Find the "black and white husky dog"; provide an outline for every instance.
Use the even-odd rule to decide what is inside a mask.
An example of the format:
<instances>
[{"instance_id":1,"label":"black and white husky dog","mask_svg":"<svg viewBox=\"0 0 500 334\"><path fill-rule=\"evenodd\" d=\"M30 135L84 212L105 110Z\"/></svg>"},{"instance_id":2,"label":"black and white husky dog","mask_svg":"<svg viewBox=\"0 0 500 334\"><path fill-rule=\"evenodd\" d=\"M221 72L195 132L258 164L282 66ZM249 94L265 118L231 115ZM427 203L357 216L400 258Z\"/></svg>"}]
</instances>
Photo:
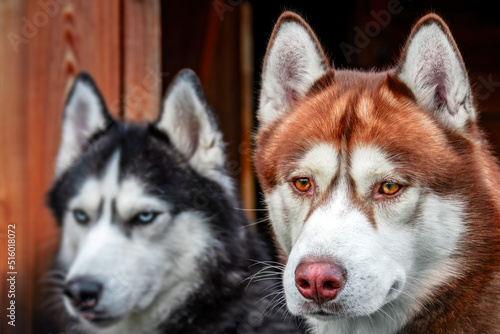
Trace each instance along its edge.
<instances>
[{"instance_id":1,"label":"black and white husky dog","mask_svg":"<svg viewBox=\"0 0 500 334\"><path fill-rule=\"evenodd\" d=\"M198 77L190 70L183 70L177 75L167 92L159 118L155 123L146 125L125 124L112 119L94 82L88 74L80 74L76 79L65 106L60 149L56 160L56 181L48 195L49 206L61 227L61 242L56 261L64 307L85 333L208 333L298 333L295 321L285 317L271 299L279 293L278 288L262 278L248 285L251 276L266 268L259 262L268 259L266 249L254 231L244 227L249 224L239 206L235 187L225 167L224 146L215 116L207 104Z\"/></svg>"}]
</instances>

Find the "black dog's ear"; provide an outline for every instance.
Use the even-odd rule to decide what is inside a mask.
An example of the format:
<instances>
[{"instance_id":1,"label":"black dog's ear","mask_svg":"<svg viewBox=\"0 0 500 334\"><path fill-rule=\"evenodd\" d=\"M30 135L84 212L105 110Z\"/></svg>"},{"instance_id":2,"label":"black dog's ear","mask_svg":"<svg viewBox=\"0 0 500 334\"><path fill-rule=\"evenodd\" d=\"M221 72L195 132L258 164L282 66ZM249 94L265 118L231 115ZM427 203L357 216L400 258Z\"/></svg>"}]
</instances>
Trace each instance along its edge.
<instances>
[{"instance_id":1,"label":"black dog's ear","mask_svg":"<svg viewBox=\"0 0 500 334\"><path fill-rule=\"evenodd\" d=\"M56 176L59 175L71 165L82 151L91 136L96 133L103 130L113 122L102 97L93 79L89 74L82 72L76 78L66 101L62 124L61 139L60 146L56 162Z\"/></svg>"},{"instance_id":2,"label":"black dog's ear","mask_svg":"<svg viewBox=\"0 0 500 334\"><path fill-rule=\"evenodd\" d=\"M447 25L440 17L434 14L428 14L419 20L414 27L404 49L397 71L397 76L408 86L415 96L418 104L425 109L444 125L456 131L465 131L467 123L476 119L476 113L472 101L471 88L465 66L460 53Z\"/></svg>"},{"instance_id":3,"label":"black dog's ear","mask_svg":"<svg viewBox=\"0 0 500 334\"><path fill-rule=\"evenodd\" d=\"M179 72L171 84L166 94L160 115L156 123L156 127L167 134L170 140L175 147L187 160L192 166L202 171L223 168L225 161L224 146L215 115L208 105L198 78L192 70L184 69Z\"/></svg>"}]
</instances>

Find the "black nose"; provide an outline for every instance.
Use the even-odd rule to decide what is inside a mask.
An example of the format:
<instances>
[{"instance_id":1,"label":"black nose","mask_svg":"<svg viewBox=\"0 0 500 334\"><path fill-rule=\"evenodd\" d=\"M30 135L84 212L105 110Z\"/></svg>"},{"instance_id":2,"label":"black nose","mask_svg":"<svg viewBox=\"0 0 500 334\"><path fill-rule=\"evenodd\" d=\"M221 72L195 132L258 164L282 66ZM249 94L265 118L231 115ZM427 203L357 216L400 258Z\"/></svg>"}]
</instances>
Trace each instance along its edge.
<instances>
[{"instance_id":1,"label":"black nose","mask_svg":"<svg viewBox=\"0 0 500 334\"><path fill-rule=\"evenodd\" d=\"M64 294L69 298L72 305L77 308L81 310L86 310L93 309L97 304L101 294L102 290L102 284L94 279L87 277L79 277L68 282L65 286L64 290Z\"/></svg>"}]
</instances>

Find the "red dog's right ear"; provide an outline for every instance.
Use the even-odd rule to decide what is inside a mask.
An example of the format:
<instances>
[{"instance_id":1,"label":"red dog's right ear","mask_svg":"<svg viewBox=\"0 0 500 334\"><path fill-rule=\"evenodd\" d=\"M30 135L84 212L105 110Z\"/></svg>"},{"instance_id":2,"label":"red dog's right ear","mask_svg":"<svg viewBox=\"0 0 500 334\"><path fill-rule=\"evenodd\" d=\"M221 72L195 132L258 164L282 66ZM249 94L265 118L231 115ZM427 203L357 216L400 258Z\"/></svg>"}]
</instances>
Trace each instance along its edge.
<instances>
[{"instance_id":1,"label":"red dog's right ear","mask_svg":"<svg viewBox=\"0 0 500 334\"><path fill-rule=\"evenodd\" d=\"M283 12L275 26L267 48L262 74L262 83L258 116L261 126L267 126L290 110L291 106L297 101L304 97L315 81L325 74L330 68L329 61L315 34L307 23L297 14L290 12Z\"/></svg>"},{"instance_id":2,"label":"red dog's right ear","mask_svg":"<svg viewBox=\"0 0 500 334\"><path fill-rule=\"evenodd\" d=\"M456 131L466 131L468 122L476 120L476 112L472 102L472 94L467 72L460 53L448 27L440 17L434 14L429 14L420 19L414 27L403 52L397 71L397 76L408 86L415 96L419 105L426 110L444 125Z\"/></svg>"}]
</instances>

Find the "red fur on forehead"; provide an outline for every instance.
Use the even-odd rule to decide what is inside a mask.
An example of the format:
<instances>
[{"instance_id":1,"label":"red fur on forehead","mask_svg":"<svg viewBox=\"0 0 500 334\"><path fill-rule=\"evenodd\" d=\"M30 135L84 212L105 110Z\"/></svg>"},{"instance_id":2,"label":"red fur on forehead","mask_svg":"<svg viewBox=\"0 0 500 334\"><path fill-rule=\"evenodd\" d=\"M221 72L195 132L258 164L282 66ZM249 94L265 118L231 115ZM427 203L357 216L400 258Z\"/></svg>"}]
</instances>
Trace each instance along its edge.
<instances>
[{"instance_id":1,"label":"red fur on forehead","mask_svg":"<svg viewBox=\"0 0 500 334\"><path fill-rule=\"evenodd\" d=\"M342 143L360 143L364 141L373 146L380 143L368 143L373 137L382 139L382 147L386 146L384 136L386 128L381 123L383 119L398 117L398 108L415 108L414 97L407 87L390 73L365 73L353 71L337 71L334 79L333 71L328 73L317 81L304 100L299 102L287 116L260 132L257 139L257 150L254 156L257 173L264 191L268 191L281 179L286 176L289 168L293 168L293 163L299 160L307 150L317 144L328 143L335 147L340 148ZM357 115L356 109L361 99L367 99L374 102L379 99L388 106L376 110L377 118L372 110L367 115L373 114L369 120ZM402 117L401 121L410 124L415 123L414 119L419 117L410 113L409 118ZM427 114L420 117L434 124ZM403 129L405 125L401 124L399 129ZM387 123L392 124L393 120Z\"/></svg>"},{"instance_id":2,"label":"red fur on forehead","mask_svg":"<svg viewBox=\"0 0 500 334\"><path fill-rule=\"evenodd\" d=\"M453 181L456 174L469 169L463 155L472 149L469 141L449 131L433 119L432 115L418 107L411 91L390 72L378 73L366 73L351 71L338 71L334 80L321 78L304 100L299 102L288 115L258 134L254 161L258 177L264 192L269 192L276 184L286 181L298 162L310 148L318 144L327 143L338 149L345 158L357 147L373 147L384 151L407 177L442 194L448 194L457 188ZM362 103L370 103L371 110L362 111ZM450 174L451 169L457 171Z\"/></svg>"}]
</instances>

